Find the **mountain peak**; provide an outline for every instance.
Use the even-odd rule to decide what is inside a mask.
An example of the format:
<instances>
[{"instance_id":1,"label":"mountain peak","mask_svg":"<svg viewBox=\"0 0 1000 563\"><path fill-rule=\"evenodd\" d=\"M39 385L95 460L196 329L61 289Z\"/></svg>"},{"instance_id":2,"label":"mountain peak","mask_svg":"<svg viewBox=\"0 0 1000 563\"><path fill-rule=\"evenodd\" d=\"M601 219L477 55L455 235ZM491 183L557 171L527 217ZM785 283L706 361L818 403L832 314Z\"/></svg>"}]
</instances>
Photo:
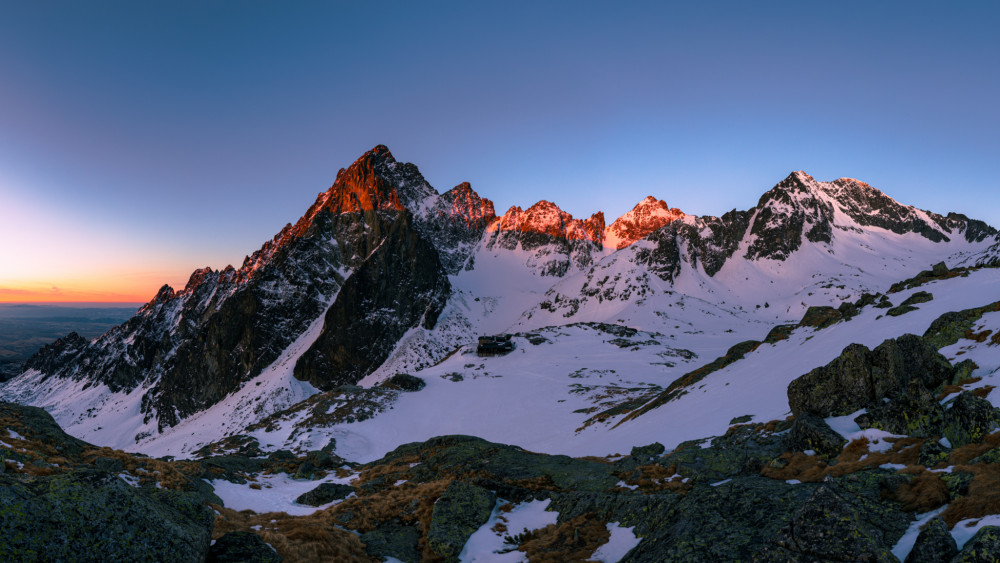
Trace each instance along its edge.
<instances>
[{"instance_id":1,"label":"mountain peak","mask_svg":"<svg viewBox=\"0 0 1000 563\"><path fill-rule=\"evenodd\" d=\"M669 207L666 202L652 196L648 196L633 207L633 209L621 216L605 229L603 244L605 248L619 249L624 248L645 237L662 227L686 215L681 210Z\"/></svg>"}]
</instances>

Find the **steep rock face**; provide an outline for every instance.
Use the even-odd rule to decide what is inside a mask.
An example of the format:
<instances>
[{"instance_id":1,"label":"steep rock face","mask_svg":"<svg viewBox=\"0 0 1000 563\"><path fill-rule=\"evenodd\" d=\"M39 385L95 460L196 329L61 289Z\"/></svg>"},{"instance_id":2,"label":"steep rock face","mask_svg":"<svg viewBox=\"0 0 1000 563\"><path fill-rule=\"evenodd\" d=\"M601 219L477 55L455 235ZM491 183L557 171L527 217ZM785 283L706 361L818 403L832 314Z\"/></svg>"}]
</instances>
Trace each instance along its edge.
<instances>
[{"instance_id":1,"label":"steep rock face","mask_svg":"<svg viewBox=\"0 0 1000 563\"><path fill-rule=\"evenodd\" d=\"M433 246L419 235L412 225L408 215L404 214L386 227L386 236L380 245L346 282L325 317L324 330L308 351L297 361L294 376L325 390L347 383L355 383L383 362L389 355L398 340L412 327L433 328L450 292L450 284Z\"/></svg>"},{"instance_id":2,"label":"steep rock face","mask_svg":"<svg viewBox=\"0 0 1000 563\"><path fill-rule=\"evenodd\" d=\"M442 264L449 274L456 274L464 267L474 247L480 240L487 226L496 219L493 202L476 194L468 182L464 182L435 198L430 198L431 203L425 208L420 210L417 220L417 226L428 239L433 242L438 251Z\"/></svg>"},{"instance_id":3,"label":"steep rock face","mask_svg":"<svg viewBox=\"0 0 1000 563\"><path fill-rule=\"evenodd\" d=\"M603 249L602 243L605 224L603 213L599 212L584 220L576 219L553 203L542 200L525 210L514 205L500 218L489 225L484 236L484 246L488 249L522 250L532 253L527 266L537 269L541 275L562 277L572 268L584 268L593 264L595 254Z\"/></svg>"},{"instance_id":4,"label":"steep rock face","mask_svg":"<svg viewBox=\"0 0 1000 563\"><path fill-rule=\"evenodd\" d=\"M647 266L649 270L665 281L671 281L680 273L682 259L695 268L700 264L708 276L714 276L737 250L747 228L750 212L732 210L720 218L711 216L699 217L688 216L673 222L649 235L646 239L653 244L637 247L635 254L636 262Z\"/></svg>"},{"instance_id":5,"label":"steep rock face","mask_svg":"<svg viewBox=\"0 0 1000 563\"><path fill-rule=\"evenodd\" d=\"M627 213L618 218L605 229L603 247L619 250L628 246L666 225L685 216L683 212L675 208L671 208L662 200L658 200L652 196L648 196Z\"/></svg>"},{"instance_id":6,"label":"steep rock face","mask_svg":"<svg viewBox=\"0 0 1000 563\"><path fill-rule=\"evenodd\" d=\"M812 178L803 172L795 172L763 195L756 206L749 233L752 241L746 252L747 259L769 258L783 261L799 248L803 241L830 243L832 233L833 205L828 201L824 201L813 187Z\"/></svg>"},{"instance_id":7,"label":"steep rock face","mask_svg":"<svg viewBox=\"0 0 1000 563\"><path fill-rule=\"evenodd\" d=\"M195 271L183 291L175 291L167 285L131 319L91 343L69 336L42 351L27 362L26 369L36 369L51 377L67 377L104 383L113 391L130 391L143 383L150 386L140 405L146 422L156 417L160 430L215 403L269 366L327 307L353 269L361 267L382 243L392 222L436 194L413 165L398 163L384 146L379 145L338 173L337 179L294 225L289 224L235 269L231 266L219 271L206 268Z\"/></svg>"}]
</instances>

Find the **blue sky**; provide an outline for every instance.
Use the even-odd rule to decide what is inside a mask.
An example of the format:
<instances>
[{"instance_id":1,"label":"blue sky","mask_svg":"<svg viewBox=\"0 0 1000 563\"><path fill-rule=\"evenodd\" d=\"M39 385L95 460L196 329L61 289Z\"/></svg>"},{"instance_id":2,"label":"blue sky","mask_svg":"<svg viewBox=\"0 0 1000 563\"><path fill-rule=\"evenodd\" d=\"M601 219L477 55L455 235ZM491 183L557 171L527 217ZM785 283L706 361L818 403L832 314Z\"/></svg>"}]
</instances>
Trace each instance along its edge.
<instances>
[{"instance_id":1,"label":"blue sky","mask_svg":"<svg viewBox=\"0 0 1000 563\"><path fill-rule=\"evenodd\" d=\"M1000 36L1000 4L985 2L700 3L494 2L275 3L271 2L5 2L0 20L0 280L0 289L31 286L57 293L73 285L90 287L95 301L122 294L126 280L146 300L163 281L181 286L194 267L235 264L303 212L343 167L376 144L387 144L398 159L415 163L440 192L467 180L501 212L547 198L579 217L602 209L610 221L649 194L689 213L718 215L732 208L746 209L792 170L803 169L822 181L847 176L866 181L902 202L939 212L959 211L1000 226L1000 183L997 179Z\"/></svg>"}]
</instances>

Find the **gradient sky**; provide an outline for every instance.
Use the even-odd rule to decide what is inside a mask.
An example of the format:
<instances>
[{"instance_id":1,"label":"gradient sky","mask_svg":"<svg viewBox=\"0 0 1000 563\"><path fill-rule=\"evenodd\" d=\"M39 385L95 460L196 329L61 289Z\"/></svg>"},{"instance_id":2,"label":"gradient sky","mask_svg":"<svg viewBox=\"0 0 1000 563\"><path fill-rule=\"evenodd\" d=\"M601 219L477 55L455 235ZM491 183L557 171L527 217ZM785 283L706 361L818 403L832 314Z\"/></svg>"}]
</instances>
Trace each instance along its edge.
<instances>
[{"instance_id":1,"label":"gradient sky","mask_svg":"<svg viewBox=\"0 0 1000 563\"><path fill-rule=\"evenodd\" d=\"M611 221L649 194L689 213L718 215L732 208L746 209L792 170L803 169L822 181L847 176L862 179L907 204L943 213L955 210L1000 226L1000 183L997 178L1000 122L1000 4L993 2L700 2L676 7L666 2L101 2L1 2L0 7L0 300L146 301L164 283L182 287L193 268L236 264L299 215L333 182L337 172L373 146L384 142L399 160L414 163L441 193L466 179L502 213L511 205L526 207L544 197L579 217L601 209Z\"/></svg>"}]
</instances>

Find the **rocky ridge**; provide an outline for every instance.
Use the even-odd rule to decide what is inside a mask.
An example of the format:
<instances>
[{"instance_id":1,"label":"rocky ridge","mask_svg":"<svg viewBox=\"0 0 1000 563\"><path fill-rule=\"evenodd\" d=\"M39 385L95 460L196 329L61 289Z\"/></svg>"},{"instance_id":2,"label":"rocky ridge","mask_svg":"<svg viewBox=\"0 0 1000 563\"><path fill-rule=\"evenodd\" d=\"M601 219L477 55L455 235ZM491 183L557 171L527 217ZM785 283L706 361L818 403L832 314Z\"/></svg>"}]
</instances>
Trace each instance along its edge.
<instances>
[{"instance_id":1,"label":"rocky ridge","mask_svg":"<svg viewBox=\"0 0 1000 563\"><path fill-rule=\"evenodd\" d=\"M988 244L996 230L958 215L941 216L899 204L866 184L846 178L825 184L797 171L762 196L756 207L709 218L686 215L651 197L608 226L601 212L579 220L546 201L496 217L492 204L465 183L439 195L411 164L398 163L385 146L377 146L338 174L336 180L295 224L290 224L236 268L196 270L182 291L166 287L131 320L91 343L71 335L40 351L26 366L46 379L59 378L106 385L112 392L142 391L142 416L155 432L174 425L237 391L268 367L317 321L320 329L294 363L293 376L323 391L354 383L382 366L406 336L433 334L441 317L465 337L477 325L467 319L478 294L461 295L463 311L455 298L451 281L476 268L476 258L488 252L526 257L526 269L556 282L535 307L559 323L595 301L644 304L646 299L690 292L690 275L700 284L724 277L733 268L792 263L807 251L843 252L837 241L870 232L917 235L936 245ZM438 361L456 346L428 346L415 337L413 348L424 366Z\"/></svg>"}]
</instances>

